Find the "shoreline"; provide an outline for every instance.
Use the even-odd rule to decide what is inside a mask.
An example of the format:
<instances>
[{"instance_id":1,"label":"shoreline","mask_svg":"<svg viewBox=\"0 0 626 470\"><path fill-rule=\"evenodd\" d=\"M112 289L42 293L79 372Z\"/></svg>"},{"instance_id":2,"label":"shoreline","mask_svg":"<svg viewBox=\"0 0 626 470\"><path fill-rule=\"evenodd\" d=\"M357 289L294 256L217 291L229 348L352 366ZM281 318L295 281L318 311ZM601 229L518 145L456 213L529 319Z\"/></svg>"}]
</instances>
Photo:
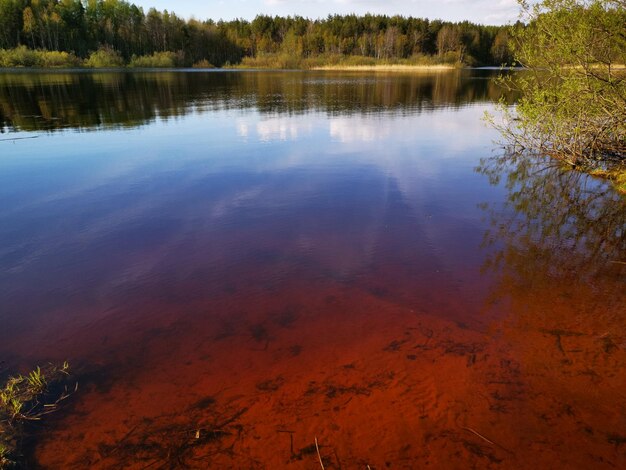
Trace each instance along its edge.
<instances>
[{"instance_id":1,"label":"shoreline","mask_svg":"<svg viewBox=\"0 0 626 470\"><path fill-rule=\"evenodd\" d=\"M321 71L374 71L395 72L418 71L441 71L460 70L468 67L443 64L435 65L414 65L392 64L377 64L375 65L331 65L314 67L308 70Z\"/></svg>"},{"instance_id":2,"label":"shoreline","mask_svg":"<svg viewBox=\"0 0 626 470\"><path fill-rule=\"evenodd\" d=\"M448 65L411 65L389 64L382 64L378 65L330 65L311 67L287 68L237 65L233 66L199 68L201 67L82 67L78 66L58 67L0 67L0 73L13 72L62 72L66 71L77 72L171 72L183 71L196 72L219 71L306 71L343 71L392 72L437 72L472 69L479 69L484 67L475 67Z\"/></svg>"}]
</instances>

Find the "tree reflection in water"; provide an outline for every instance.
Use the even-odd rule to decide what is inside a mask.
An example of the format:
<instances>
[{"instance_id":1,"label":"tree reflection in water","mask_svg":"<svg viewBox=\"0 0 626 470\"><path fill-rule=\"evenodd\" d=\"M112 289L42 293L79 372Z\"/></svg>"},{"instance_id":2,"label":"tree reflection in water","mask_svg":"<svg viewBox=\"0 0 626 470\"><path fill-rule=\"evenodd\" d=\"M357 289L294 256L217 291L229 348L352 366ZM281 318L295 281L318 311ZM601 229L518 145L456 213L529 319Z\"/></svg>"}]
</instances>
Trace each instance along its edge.
<instances>
[{"instance_id":1,"label":"tree reflection in water","mask_svg":"<svg viewBox=\"0 0 626 470\"><path fill-rule=\"evenodd\" d=\"M478 171L488 176L492 184L499 184L504 176L507 193L506 201L501 208L485 206L491 220L491 228L486 235L484 243L487 248L502 244L487 259L484 268L501 270L501 281L516 291L528 289L547 280L558 281L570 290L576 286L594 289L605 288L608 281L623 281L626 264L626 198L615 192L608 184L583 173L565 170L555 161L508 151L502 156L482 161ZM622 289L618 289L606 302L620 299ZM617 288L622 282L612 282Z\"/></svg>"},{"instance_id":2,"label":"tree reflection in water","mask_svg":"<svg viewBox=\"0 0 626 470\"><path fill-rule=\"evenodd\" d=\"M429 112L442 107L460 107L471 103L497 101L505 92L490 79L496 72L487 70L482 71L453 70L442 72L414 74L369 75L335 72L267 72L225 71L203 72L176 71L162 72L53 72L31 73L9 72L0 74L0 132L29 131L54 131L67 128L80 130L131 128L170 118L225 109L256 110L263 114L278 114L295 115L321 111L332 115L348 115L399 111L405 113ZM507 96L507 103L514 98Z\"/></svg>"},{"instance_id":3,"label":"tree reflection in water","mask_svg":"<svg viewBox=\"0 0 626 470\"><path fill-rule=\"evenodd\" d=\"M595 449L605 446L604 462L619 466L626 461L626 455L613 444L624 440L623 414L616 411L626 409L623 386L626 381L626 209L626 198L615 192L608 184L581 173L565 170L551 160L510 152L501 156L483 160L477 171L488 176L492 184L503 184L507 192L504 202L499 205L484 204L484 208L490 220L490 227L485 235L483 248L489 252L482 269L494 273L496 279L488 301L504 311L504 319L492 327L499 332L519 361L523 379L527 387L526 402L528 416L522 420L531 439L541 423L556 427L554 438L563 443L582 445L581 437Z\"/></svg>"}]
</instances>

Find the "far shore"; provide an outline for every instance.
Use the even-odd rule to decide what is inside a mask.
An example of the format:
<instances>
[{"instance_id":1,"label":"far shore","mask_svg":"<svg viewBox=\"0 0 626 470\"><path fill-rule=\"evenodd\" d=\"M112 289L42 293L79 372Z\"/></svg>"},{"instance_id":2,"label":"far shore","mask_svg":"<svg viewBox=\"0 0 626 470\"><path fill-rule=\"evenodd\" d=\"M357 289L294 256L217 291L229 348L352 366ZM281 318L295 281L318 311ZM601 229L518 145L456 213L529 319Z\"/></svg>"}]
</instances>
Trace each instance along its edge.
<instances>
[{"instance_id":1,"label":"far shore","mask_svg":"<svg viewBox=\"0 0 626 470\"><path fill-rule=\"evenodd\" d=\"M368 65L331 65L312 67L302 67L288 68L246 65L237 65L218 67L140 67L122 66L100 67L71 66L39 67L25 67L21 66L13 67L0 67L0 71L18 71L22 72L33 71L178 71L198 70L197 71L219 70L262 71L260 70L271 71L281 70L288 71L354 71L393 72L435 72L442 71L460 70L472 67L458 65L394 65L390 64Z\"/></svg>"},{"instance_id":2,"label":"far shore","mask_svg":"<svg viewBox=\"0 0 626 470\"><path fill-rule=\"evenodd\" d=\"M425 71L443 71L459 69L463 67L445 64L431 65L413 65L391 64L361 65L340 65L331 65L315 67L311 68L311 70L331 71L383 71L388 72Z\"/></svg>"}]
</instances>

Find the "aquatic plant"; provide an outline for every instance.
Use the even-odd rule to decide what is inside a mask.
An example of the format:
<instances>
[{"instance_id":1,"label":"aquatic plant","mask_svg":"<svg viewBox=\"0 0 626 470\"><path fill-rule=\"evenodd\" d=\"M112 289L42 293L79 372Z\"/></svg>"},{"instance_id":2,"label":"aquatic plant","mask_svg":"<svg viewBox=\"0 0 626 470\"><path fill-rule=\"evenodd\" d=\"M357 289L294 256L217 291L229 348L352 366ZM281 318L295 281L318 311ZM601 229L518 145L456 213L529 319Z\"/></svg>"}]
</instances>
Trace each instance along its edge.
<instances>
[{"instance_id":1,"label":"aquatic plant","mask_svg":"<svg viewBox=\"0 0 626 470\"><path fill-rule=\"evenodd\" d=\"M59 390L58 385L63 383L69 375L69 364L65 361L61 366L50 364L43 368L37 367L25 375L10 376L0 388L0 469L8 468L17 462L20 452L20 444L26 434L26 423L41 420L43 416L55 411L60 403L72 394L66 386ZM76 383L74 391L78 388Z\"/></svg>"},{"instance_id":2,"label":"aquatic plant","mask_svg":"<svg viewBox=\"0 0 626 470\"><path fill-rule=\"evenodd\" d=\"M9 449L4 444L0 443L0 468L4 468L9 466L12 462L9 457Z\"/></svg>"}]
</instances>

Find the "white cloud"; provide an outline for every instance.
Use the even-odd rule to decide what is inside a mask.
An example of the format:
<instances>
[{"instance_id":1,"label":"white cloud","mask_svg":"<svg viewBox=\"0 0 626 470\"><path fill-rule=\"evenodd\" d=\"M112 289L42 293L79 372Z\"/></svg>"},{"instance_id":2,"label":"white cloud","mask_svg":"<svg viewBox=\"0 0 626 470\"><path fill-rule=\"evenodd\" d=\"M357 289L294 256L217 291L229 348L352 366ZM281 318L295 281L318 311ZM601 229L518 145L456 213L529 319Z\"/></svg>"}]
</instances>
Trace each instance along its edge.
<instances>
[{"instance_id":1,"label":"white cloud","mask_svg":"<svg viewBox=\"0 0 626 470\"><path fill-rule=\"evenodd\" d=\"M330 137L333 139L342 143L367 142L378 141L389 136L391 132L391 125L385 125L385 121L377 122L371 119L344 117L342 118L336 118L330 121Z\"/></svg>"},{"instance_id":2,"label":"white cloud","mask_svg":"<svg viewBox=\"0 0 626 470\"><path fill-rule=\"evenodd\" d=\"M334 0L244 0L225 2L214 0L178 0L174 6L170 0L136 0L136 3L146 8L153 7L171 10L184 17L223 19L227 20L238 18L252 19L258 14L283 15L298 15L313 18L324 18L330 14L369 13L392 15L399 15L458 21L467 20L478 23L500 24L516 21L519 9L516 0Z\"/></svg>"},{"instance_id":3,"label":"white cloud","mask_svg":"<svg viewBox=\"0 0 626 470\"><path fill-rule=\"evenodd\" d=\"M310 134L313 129L313 125L308 119L304 119L284 117L272 117L265 118L257 122L256 125L243 119L238 120L236 126L238 135L246 139L250 136L250 128L252 124L256 132L256 137L261 141L265 142L295 140L304 135Z\"/></svg>"},{"instance_id":4,"label":"white cloud","mask_svg":"<svg viewBox=\"0 0 626 470\"><path fill-rule=\"evenodd\" d=\"M249 134L249 128L248 123L240 119L237 122L237 134L245 139L247 139L247 138Z\"/></svg>"}]
</instances>

